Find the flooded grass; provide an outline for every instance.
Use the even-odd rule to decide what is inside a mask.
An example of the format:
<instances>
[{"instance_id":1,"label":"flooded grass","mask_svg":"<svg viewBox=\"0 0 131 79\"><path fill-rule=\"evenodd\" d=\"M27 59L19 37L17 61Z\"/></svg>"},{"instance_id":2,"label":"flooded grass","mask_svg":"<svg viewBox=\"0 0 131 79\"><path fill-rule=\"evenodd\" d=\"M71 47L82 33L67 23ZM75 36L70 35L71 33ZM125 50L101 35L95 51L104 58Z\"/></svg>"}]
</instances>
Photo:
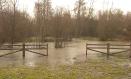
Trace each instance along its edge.
<instances>
[{"instance_id":1,"label":"flooded grass","mask_svg":"<svg viewBox=\"0 0 131 79\"><path fill-rule=\"evenodd\" d=\"M88 59L88 60L82 63L77 63L73 65L62 65L58 67L54 68L46 67L48 66L42 67L44 66L34 67L19 67L13 68L15 67L1 68L0 71L0 79L127 79L131 78L130 72L131 74L131 68L126 68L122 66L118 65L115 64L115 65L110 62L108 62L108 60L103 61L97 60Z\"/></svg>"}]
</instances>

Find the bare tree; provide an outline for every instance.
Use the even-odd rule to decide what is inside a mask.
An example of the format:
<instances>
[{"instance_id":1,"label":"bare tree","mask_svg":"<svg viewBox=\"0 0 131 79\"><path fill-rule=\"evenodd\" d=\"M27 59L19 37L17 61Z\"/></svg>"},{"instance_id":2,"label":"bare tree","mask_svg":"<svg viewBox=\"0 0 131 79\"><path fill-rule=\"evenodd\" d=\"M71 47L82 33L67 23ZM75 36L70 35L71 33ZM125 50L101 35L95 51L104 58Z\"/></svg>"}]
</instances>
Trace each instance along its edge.
<instances>
[{"instance_id":1,"label":"bare tree","mask_svg":"<svg viewBox=\"0 0 131 79\"><path fill-rule=\"evenodd\" d=\"M38 38L36 39L39 43L40 41L41 33L41 29L43 21L43 15L42 11L43 13L42 9L43 11L42 7L42 3L38 0L37 4L36 2L35 5L35 15L36 23L36 27L35 36Z\"/></svg>"},{"instance_id":2,"label":"bare tree","mask_svg":"<svg viewBox=\"0 0 131 79\"><path fill-rule=\"evenodd\" d=\"M4 39L5 41L5 36L4 31L5 25L6 23L4 21L5 17L4 19L6 12L7 4L6 0L0 0L0 43L4 43L5 42Z\"/></svg>"},{"instance_id":3,"label":"bare tree","mask_svg":"<svg viewBox=\"0 0 131 79\"><path fill-rule=\"evenodd\" d=\"M77 36L81 35L82 30L81 29L81 23L82 25L81 21L81 17L85 17L86 13L86 5L85 0L80 0L76 1L76 2L74 10L77 20L76 21L76 27L77 25L76 30L76 35L79 35Z\"/></svg>"},{"instance_id":4,"label":"bare tree","mask_svg":"<svg viewBox=\"0 0 131 79\"><path fill-rule=\"evenodd\" d=\"M12 6L13 15L11 20L13 20L11 22L12 24L11 27L12 25L11 30L11 44L13 45L15 41L15 34L16 22L16 10L17 0L12 0L8 3L10 3L10 6Z\"/></svg>"},{"instance_id":5,"label":"bare tree","mask_svg":"<svg viewBox=\"0 0 131 79\"><path fill-rule=\"evenodd\" d=\"M42 1L43 5L43 13L42 11L43 15L43 21L44 25L43 25L41 30L42 36L42 40L40 41L45 41L46 36L47 36L49 24L49 21L52 14L51 1L52 0L44 0Z\"/></svg>"},{"instance_id":6,"label":"bare tree","mask_svg":"<svg viewBox=\"0 0 131 79\"><path fill-rule=\"evenodd\" d=\"M107 12L101 13L99 15L99 19L98 23L99 21L98 26L98 36L99 36L101 40L111 40L117 37L119 37L122 32L123 29L125 25L124 26L124 21L123 12L122 11L118 9L119 10L115 10L112 12L111 10L110 12L106 11Z\"/></svg>"},{"instance_id":7,"label":"bare tree","mask_svg":"<svg viewBox=\"0 0 131 79\"><path fill-rule=\"evenodd\" d=\"M94 5L94 0L90 0L90 3L88 16L89 18L93 18Z\"/></svg>"},{"instance_id":8,"label":"bare tree","mask_svg":"<svg viewBox=\"0 0 131 79\"><path fill-rule=\"evenodd\" d=\"M47 36L47 31L49 30L47 30L49 26L49 20L52 18L50 18L52 14L51 1L49 0L42 0L37 3L36 4L36 9L37 13L36 11L37 17L36 15L38 25L40 29L39 31L41 36L41 42L43 42L44 41L46 36Z\"/></svg>"},{"instance_id":9,"label":"bare tree","mask_svg":"<svg viewBox=\"0 0 131 79\"><path fill-rule=\"evenodd\" d=\"M6 1L7 0L0 0L0 11L1 13L5 5Z\"/></svg>"},{"instance_id":10,"label":"bare tree","mask_svg":"<svg viewBox=\"0 0 131 79\"><path fill-rule=\"evenodd\" d=\"M68 10L64 12L63 13L62 22L63 20L62 24L64 33L63 36L65 40L71 40L72 38L73 29L72 26L72 21L71 12Z\"/></svg>"},{"instance_id":11,"label":"bare tree","mask_svg":"<svg viewBox=\"0 0 131 79\"><path fill-rule=\"evenodd\" d=\"M124 29L124 35L125 35L127 40L131 41L131 13L129 11L125 17L126 17L125 23L126 27Z\"/></svg>"}]
</instances>

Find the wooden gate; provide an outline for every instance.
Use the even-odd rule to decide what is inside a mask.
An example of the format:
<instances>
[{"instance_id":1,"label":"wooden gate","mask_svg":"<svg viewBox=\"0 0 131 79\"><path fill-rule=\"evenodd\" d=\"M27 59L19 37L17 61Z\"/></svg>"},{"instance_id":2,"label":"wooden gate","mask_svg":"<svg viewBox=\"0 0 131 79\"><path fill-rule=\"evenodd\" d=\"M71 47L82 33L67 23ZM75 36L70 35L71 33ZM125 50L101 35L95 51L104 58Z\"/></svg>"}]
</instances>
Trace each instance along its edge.
<instances>
[{"instance_id":1,"label":"wooden gate","mask_svg":"<svg viewBox=\"0 0 131 79\"><path fill-rule=\"evenodd\" d=\"M0 50L14 50L14 52L10 52L6 54L0 55L0 57L2 57L12 54L22 51L23 55L23 58L25 58L26 53L25 55L26 51L37 54L44 56L48 56L48 44L28 44L22 43L24 44L15 44L11 45L10 43L10 45L8 44L2 45L0 48ZM44 50L47 52L44 54L39 52L35 52L35 50Z\"/></svg>"},{"instance_id":2,"label":"wooden gate","mask_svg":"<svg viewBox=\"0 0 131 79\"><path fill-rule=\"evenodd\" d=\"M130 58L131 56L131 44L128 45L124 44L126 45L122 44L112 44L108 43L106 44L86 44L86 55L87 57L88 50L89 50L100 53L105 54L106 54L106 55L108 59L110 55L113 55L126 52L130 52ZM115 52L109 52L112 50L121 50L123 51ZM100 49L104 49L107 51L105 52L101 51L103 50L97 50Z\"/></svg>"}]
</instances>

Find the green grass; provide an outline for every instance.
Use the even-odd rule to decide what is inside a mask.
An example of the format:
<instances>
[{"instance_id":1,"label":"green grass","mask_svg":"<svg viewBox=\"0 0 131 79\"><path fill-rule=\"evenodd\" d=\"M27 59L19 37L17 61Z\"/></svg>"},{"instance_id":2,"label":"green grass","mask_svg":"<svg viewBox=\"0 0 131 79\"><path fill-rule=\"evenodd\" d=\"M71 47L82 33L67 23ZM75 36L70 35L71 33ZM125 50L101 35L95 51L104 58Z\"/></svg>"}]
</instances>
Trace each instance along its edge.
<instances>
[{"instance_id":1,"label":"green grass","mask_svg":"<svg viewBox=\"0 0 131 79\"><path fill-rule=\"evenodd\" d=\"M112 63L105 61L89 60L87 62L83 63L77 63L74 65L66 65L60 66L56 68L45 67L41 66L37 67L18 67L12 68L14 67L2 68L0 70L0 79L124 79L129 78L128 75L130 72L131 74L131 69L129 68L125 68L121 66L112 64Z\"/></svg>"}]
</instances>

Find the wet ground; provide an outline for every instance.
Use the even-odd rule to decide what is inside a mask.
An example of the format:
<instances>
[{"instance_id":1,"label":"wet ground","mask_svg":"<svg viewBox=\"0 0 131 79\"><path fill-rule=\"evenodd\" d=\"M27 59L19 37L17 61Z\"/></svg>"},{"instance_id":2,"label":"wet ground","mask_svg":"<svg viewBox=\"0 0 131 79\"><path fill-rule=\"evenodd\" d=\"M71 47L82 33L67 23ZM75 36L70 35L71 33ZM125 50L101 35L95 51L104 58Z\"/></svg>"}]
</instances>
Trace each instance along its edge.
<instances>
[{"instance_id":1,"label":"wet ground","mask_svg":"<svg viewBox=\"0 0 131 79\"><path fill-rule=\"evenodd\" d=\"M106 56L99 53L94 52L90 51L88 51L88 57L86 57L86 43L101 44L105 43L106 44L107 42L94 41L82 40L78 39L76 40L76 39L71 42L67 42L65 45L67 46L64 48L57 48L59 49L54 48L54 43L50 42L48 43L49 45L49 56L47 57L48 56L43 56L36 54L28 52L26 52L26 56L24 60L22 57L22 52L18 52L15 54L10 55L3 57L0 58L0 67L17 66L32 66L34 67L38 65L46 65L56 67L54 66L61 65L69 65L73 64L77 62L83 62L88 60L88 58L90 59L107 60L106 57ZM115 62L114 63L118 62L118 64L126 66L131 66L130 61L129 57L128 59L128 54L123 60L123 58L115 57L116 56L110 57L111 58L107 61ZM110 43L117 44L130 44L127 42L112 42ZM0 51L0 54L8 53L9 52L13 52L11 51ZM44 50L40 50L36 52L44 53ZM103 51L105 51L104 49ZM119 49L118 51L120 51Z\"/></svg>"}]
</instances>

